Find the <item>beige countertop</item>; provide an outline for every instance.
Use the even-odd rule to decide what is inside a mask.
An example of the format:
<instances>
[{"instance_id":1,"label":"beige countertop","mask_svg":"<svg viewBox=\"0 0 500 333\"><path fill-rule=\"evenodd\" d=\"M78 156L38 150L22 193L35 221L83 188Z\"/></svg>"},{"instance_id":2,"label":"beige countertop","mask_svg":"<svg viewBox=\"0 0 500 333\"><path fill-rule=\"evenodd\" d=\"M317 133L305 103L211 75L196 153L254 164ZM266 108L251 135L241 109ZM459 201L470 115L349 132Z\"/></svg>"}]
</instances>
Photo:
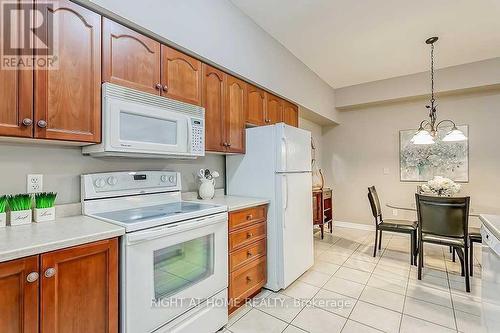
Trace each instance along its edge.
<instances>
[{"instance_id":1,"label":"beige countertop","mask_svg":"<svg viewBox=\"0 0 500 333\"><path fill-rule=\"evenodd\" d=\"M39 223L32 223L28 225L14 226L8 226L0 229L0 262L43 253L64 248L115 237L123 235L126 232L124 228L89 217L80 215L78 216L57 218L55 221Z\"/></svg>"},{"instance_id":2,"label":"beige countertop","mask_svg":"<svg viewBox=\"0 0 500 333\"><path fill-rule=\"evenodd\" d=\"M228 211L234 211L251 207L253 207L265 204L269 204L270 200L269 199L259 198L245 197L239 196L225 195L217 193L213 199L201 200L203 199L198 199L196 193L191 192L183 194L183 200L196 201L211 204L215 204L227 206Z\"/></svg>"},{"instance_id":3,"label":"beige countertop","mask_svg":"<svg viewBox=\"0 0 500 333\"><path fill-rule=\"evenodd\" d=\"M500 239L500 215L494 215L480 214L480 219L482 222L491 232L496 238Z\"/></svg>"}]
</instances>

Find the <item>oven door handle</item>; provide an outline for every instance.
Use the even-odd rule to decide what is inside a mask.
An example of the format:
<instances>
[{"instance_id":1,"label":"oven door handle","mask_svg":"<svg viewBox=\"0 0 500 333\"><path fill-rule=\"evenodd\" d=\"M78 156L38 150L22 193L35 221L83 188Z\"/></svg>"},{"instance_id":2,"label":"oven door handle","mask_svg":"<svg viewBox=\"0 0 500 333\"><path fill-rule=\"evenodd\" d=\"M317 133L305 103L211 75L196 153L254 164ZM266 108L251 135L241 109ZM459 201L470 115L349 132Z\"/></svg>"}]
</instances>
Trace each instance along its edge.
<instances>
[{"instance_id":1,"label":"oven door handle","mask_svg":"<svg viewBox=\"0 0 500 333\"><path fill-rule=\"evenodd\" d=\"M126 236L127 241L127 245L132 245L168 236L178 233L187 231L202 227L204 227L219 223L227 223L227 213L219 215L197 219L189 222L180 222L164 226L155 230L138 232L132 233Z\"/></svg>"}]
</instances>

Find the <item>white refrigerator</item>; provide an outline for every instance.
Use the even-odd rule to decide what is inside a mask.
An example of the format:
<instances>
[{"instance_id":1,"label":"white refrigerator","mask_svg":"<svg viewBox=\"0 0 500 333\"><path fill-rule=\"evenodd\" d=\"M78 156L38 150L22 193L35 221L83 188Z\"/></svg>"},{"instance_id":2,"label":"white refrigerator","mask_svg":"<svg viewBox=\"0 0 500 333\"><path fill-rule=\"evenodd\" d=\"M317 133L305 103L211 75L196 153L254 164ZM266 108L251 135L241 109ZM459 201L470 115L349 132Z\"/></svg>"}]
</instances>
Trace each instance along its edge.
<instances>
[{"instance_id":1,"label":"white refrigerator","mask_svg":"<svg viewBox=\"0 0 500 333\"><path fill-rule=\"evenodd\" d=\"M268 280L265 287L274 291L286 288L313 265L314 260L313 247L312 204L311 151L311 132L280 123L275 125L250 128L246 130L246 154L227 156L226 161L227 194L245 196L266 198L270 199L267 224L267 266Z\"/></svg>"}]
</instances>

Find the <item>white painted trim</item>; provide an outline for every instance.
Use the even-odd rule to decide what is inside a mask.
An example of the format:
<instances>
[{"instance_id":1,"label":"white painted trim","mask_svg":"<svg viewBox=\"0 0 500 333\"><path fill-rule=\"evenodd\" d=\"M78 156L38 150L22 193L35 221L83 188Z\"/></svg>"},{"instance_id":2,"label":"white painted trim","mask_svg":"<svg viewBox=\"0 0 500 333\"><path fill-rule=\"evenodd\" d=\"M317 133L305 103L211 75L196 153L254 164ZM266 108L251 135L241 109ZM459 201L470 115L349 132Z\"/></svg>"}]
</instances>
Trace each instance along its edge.
<instances>
[{"instance_id":1,"label":"white painted trim","mask_svg":"<svg viewBox=\"0 0 500 333\"><path fill-rule=\"evenodd\" d=\"M375 230L375 226L366 224L355 223L351 222L339 221L335 220L333 223L334 226L347 228L363 230L373 231Z\"/></svg>"}]
</instances>

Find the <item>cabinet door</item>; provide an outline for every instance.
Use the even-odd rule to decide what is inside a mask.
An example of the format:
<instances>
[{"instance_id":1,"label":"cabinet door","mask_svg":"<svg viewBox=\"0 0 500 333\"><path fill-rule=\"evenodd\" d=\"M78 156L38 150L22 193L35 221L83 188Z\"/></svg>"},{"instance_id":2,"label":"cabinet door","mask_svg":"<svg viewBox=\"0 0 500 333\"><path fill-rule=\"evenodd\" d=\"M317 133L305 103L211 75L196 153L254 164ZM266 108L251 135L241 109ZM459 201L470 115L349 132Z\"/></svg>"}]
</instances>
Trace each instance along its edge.
<instances>
[{"instance_id":1,"label":"cabinet door","mask_svg":"<svg viewBox=\"0 0 500 333\"><path fill-rule=\"evenodd\" d=\"M283 121L282 117L283 107L282 100L278 97L268 93L266 93L267 104L266 117L266 123L269 124L273 124L278 123Z\"/></svg>"},{"instance_id":2,"label":"cabinet door","mask_svg":"<svg viewBox=\"0 0 500 333\"><path fill-rule=\"evenodd\" d=\"M207 151L222 152L226 151L224 131L224 91L227 77L225 73L203 63L203 75L202 104L205 109L205 148Z\"/></svg>"},{"instance_id":3,"label":"cabinet door","mask_svg":"<svg viewBox=\"0 0 500 333\"><path fill-rule=\"evenodd\" d=\"M0 135L26 137L33 137L33 131L32 122L33 116L33 105L32 101L33 93L33 73L31 69L27 69L20 65L18 70L8 69L0 69ZM19 25L13 22L10 26L13 30L12 33L17 33L17 40L23 37L15 27ZM13 3L9 0L0 0L0 6L3 10L4 3ZM0 36L0 43L3 45L4 32ZM18 20L19 16L14 16L13 19Z\"/></svg>"},{"instance_id":4,"label":"cabinet door","mask_svg":"<svg viewBox=\"0 0 500 333\"><path fill-rule=\"evenodd\" d=\"M38 255L26 258L0 263L0 325L2 333L33 333L38 332L38 319L39 299L38 294L39 284L38 273L39 269L38 264Z\"/></svg>"},{"instance_id":5,"label":"cabinet door","mask_svg":"<svg viewBox=\"0 0 500 333\"><path fill-rule=\"evenodd\" d=\"M265 112L266 104L265 93L263 90L256 87L252 85L248 84L248 105L246 115L246 123L254 125L260 126L265 124Z\"/></svg>"},{"instance_id":6,"label":"cabinet door","mask_svg":"<svg viewBox=\"0 0 500 333\"><path fill-rule=\"evenodd\" d=\"M283 101L283 120L287 125L298 127L298 107L294 104L291 103L287 101Z\"/></svg>"},{"instance_id":7,"label":"cabinet door","mask_svg":"<svg viewBox=\"0 0 500 333\"><path fill-rule=\"evenodd\" d=\"M56 68L48 70L36 69L35 74L35 138L54 139L99 143L101 138L101 16L67 0L61 0L53 3L52 8L41 3L39 9L45 11L45 17L50 23L45 26L44 34L48 34L48 27L58 31L53 35L58 36L57 49L58 62Z\"/></svg>"},{"instance_id":8,"label":"cabinet door","mask_svg":"<svg viewBox=\"0 0 500 333\"><path fill-rule=\"evenodd\" d=\"M103 71L103 81L117 84L154 94L160 94L161 85L160 78L160 43L104 17L102 21L103 31L103 45L102 49L103 53L102 61Z\"/></svg>"},{"instance_id":9,"label":"cabinet door","mask_svg":"<svg viewBox=\"0 0 500 333\"><path fill-rule=\"evenodd\" d=\"M41 290L40 329L41 333L61 333L68 332L77 333L100 332L118 332L118 272L117 239L111 239L47 253L41 255Z\"/></svg>"},{"instance_id":10,"label":"cabinet door","mask_svg":"<svg viewBox=\"0 0 500 333\"><path fill-rule=\"evenodd\" d=\"M247 104L247 84L243 81L228 75L226 89L226 102L224 123L226 138L228 144L227 151L233 153L245 153L245 111Z\"/></svg>"},{"instance_id":11,"label":"cabinet door","mask_svg":"<svg viewBox=\"0 0 500 333\"><path fill-rule=\"evenodd\" d=\"M161 46L162 61L161 65L162 95L171 98L197 105L201 105L202 85L202 68L200 61L176 50L164 45Z\"/></svg>"}]
</instances>

